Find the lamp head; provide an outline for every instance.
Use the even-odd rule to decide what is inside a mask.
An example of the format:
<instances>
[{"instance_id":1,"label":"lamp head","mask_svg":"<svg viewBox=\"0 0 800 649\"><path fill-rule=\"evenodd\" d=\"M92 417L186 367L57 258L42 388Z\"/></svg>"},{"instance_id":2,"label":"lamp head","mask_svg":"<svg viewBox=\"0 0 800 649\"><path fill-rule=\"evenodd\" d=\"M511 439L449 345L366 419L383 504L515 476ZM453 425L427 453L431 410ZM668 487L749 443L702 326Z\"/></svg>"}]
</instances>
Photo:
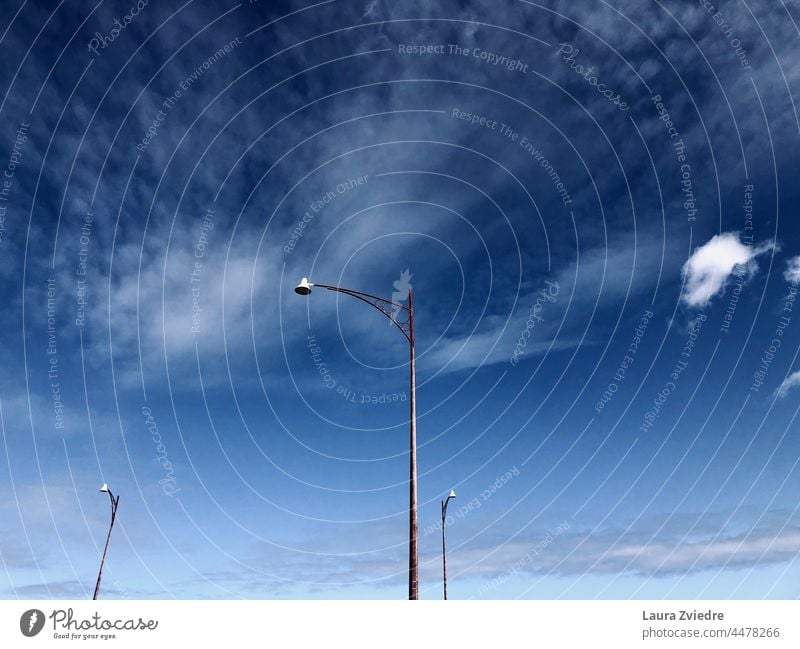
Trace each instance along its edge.
<instances>
[{"instance_id":1,"label":"lamp head","mask_svg":"<svg viewBox=\"0 0 800 649\"><path fill-rule=\"evenodd\" d=\"M453 490L452 489L448 497L449 498L456 498L456 492Z\"/></svg>"},{"instance_id":2,"label":"lamp head","mask_svg":"<svg viewBox=\"0 0 800 649\"><path fill-rule=\"evenodd\" d=\"M309 278L303 277L299 283L294 289L297 294L304 296L306 296L310 294L312 290L313 284L308 281Z\"/></svg>"},{"instance_id":3,"label":"lamp head","mask_svg":"<svg viewBox=\"0 0 800 649\"><path fill-rule=\"evenodd\" d=\"M107 483L103 483L103 484L99 490L101 492L109 493L109 489Z\"/></svg>"}]
</instances>

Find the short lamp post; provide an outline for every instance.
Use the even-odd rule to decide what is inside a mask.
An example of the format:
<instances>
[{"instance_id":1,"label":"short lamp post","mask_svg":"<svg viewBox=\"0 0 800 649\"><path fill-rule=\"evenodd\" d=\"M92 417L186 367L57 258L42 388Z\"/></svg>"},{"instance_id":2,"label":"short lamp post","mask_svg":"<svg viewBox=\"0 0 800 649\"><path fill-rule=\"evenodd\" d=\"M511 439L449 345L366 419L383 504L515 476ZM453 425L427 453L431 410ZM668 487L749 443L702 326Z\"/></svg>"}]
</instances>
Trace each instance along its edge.
<instances>
[{"instance_id":1,"label":"short lamp post","mask_svg":"<svg viewBox=\"0 0 800 649\"><path fill-rule=\"evenodd\" d=\"M409 343L410 355L409 367L410 371L410 471L409 494L409 600L418 600L418 553L417 549L418 525L417 502L416 417L415 398L415 358L414 335L414 317L412 292L409 288L407 305L400 304L366 293L336 286L312 283L304 277L294 290L300 296L309 296L314 287L321 288L348 295L368 304L379 311L393 323L403 334Z\"/></svg>"},{"instance_id":2,"label":"short lamp post","mask_svg":"<svg viewBox=\"0 0 800 649\"><path fill-rule=\"evenodd\" d=\"M111 504L111 517L109 529L106 540L96 584L93 597L93 600L98 599L99 590L101 581L102 573L109 545L111 534L115 520L119 501L119 496L114 497L107 484L104 483L100 489L100 492L104 492L108 494Z\"/></svg>"},{"instance_id":3,"label":"short lamp post","mask_svg":"<svg viewBox=\"0 0 800 649\"><path fill-rule=\"evenodd\" d=\"M447 600L447 582L446 559L446 538L445 534L446 516L447 507L450 500L456 498L456 493L452 489L450 493L447 497L441 504L442 524L442 551L443 573L443 596L444 600Z\"/></svg>"}]
</instances>

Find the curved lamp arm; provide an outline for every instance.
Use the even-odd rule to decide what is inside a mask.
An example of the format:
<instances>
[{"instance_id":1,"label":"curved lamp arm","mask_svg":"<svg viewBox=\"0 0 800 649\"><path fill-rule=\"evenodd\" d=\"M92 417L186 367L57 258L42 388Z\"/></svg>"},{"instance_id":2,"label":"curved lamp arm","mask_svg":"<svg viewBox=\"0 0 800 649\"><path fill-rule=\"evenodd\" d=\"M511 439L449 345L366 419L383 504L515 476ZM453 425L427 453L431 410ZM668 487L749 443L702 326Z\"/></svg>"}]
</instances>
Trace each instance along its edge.
<instances>
[{"instance_id":1,"label":"curved lamp arm","mask_svg":"<svg viewBox=\"0 0 800 649\"><path fill-rule=\"evenodd\" d=\"M321 284L312 284L304 277L302 283L294 290L302 295L308 295L311 291L311 287L317 287L351 296L368 304L380 312L392 322L403 334L409 342L413 344L413 306L409 299L409 306L402 305L380 297L346 288ZM404 313L405 317L397 318L398 313Z\"/></svg>"}]
</instances>

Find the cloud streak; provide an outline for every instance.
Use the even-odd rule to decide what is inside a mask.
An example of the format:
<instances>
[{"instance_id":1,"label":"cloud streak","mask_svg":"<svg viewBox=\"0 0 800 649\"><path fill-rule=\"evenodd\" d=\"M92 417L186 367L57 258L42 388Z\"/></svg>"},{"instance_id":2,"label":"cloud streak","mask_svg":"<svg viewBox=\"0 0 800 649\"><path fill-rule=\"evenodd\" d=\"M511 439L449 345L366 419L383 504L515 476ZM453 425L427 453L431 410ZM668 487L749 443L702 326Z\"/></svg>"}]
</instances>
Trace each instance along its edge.
<instances>
[{"instance_id":1,"label":"cloud streak","mask_svg":"<svg viewBox=\"0 0 800 649\"><path fill-rule=\"evenodd\" d=\"M776 393L778 398L785 398L791 389L799 385L800 385L800 370L798 370L788 376L779 387Z\"/></svg>"}]
</instances>

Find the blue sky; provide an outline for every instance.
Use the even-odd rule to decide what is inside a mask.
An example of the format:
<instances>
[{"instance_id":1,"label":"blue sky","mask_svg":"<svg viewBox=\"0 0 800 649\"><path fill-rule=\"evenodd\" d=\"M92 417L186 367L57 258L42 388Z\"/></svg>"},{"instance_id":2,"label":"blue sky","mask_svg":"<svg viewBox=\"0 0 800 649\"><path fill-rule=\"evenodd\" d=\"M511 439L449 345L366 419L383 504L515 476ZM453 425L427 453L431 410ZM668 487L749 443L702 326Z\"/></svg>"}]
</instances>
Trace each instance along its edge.
<instances>
[{"instance_id":1,"label":"blue sky","mask_svg":"<svg viewBox=\"0 0 800 649\"><path fill-rule=\"evenodd\" d=\"M798 189L800 9L794 1L766 7L742 2L386 2L132 2L47 7L15 2L0 20L0 167L0 290L3 296L0 386L0 596L7 598L91 597L108 521L108 501L96 490L105 481L122 497L101 593L108 598L405 598L407 585L408 348L399 331L365 304L321 290L302 300L292 290L301 276L396 299L413 286L417 337L421 597L441 597L439 501L454 487L448 524L448 591L455 598L796 598L800 568L798 400L800 396Z\"/></svg>"}]
</instances>

